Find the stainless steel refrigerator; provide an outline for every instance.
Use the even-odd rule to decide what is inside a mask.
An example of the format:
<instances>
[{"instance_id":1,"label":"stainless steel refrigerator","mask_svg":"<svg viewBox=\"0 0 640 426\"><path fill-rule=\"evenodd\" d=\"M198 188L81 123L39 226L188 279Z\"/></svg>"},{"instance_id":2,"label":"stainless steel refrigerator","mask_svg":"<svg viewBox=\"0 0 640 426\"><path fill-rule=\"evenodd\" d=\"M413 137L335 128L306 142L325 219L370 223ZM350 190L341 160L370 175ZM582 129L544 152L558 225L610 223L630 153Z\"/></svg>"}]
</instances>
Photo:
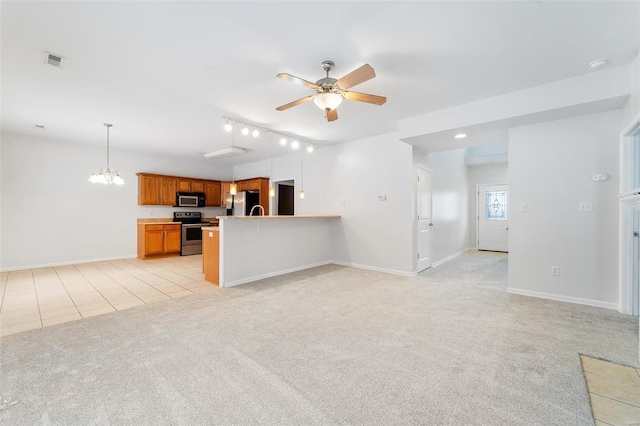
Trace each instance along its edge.
<instances>
[{"instance_id":1,"label":"stainless steel refrigerator","mask_svg":"<svg viewBox=\"0 0 640 426\"><path fill-rule=\"evenodd\" d=\"M259 191L244 191L242 192L238 192L236 195L226 194L226 207L228 216L248 216L254 206L259 205L260 194ZM253 213L254 216L260 215L260 209L255 209Z\"/></svg>"}]
</instances>

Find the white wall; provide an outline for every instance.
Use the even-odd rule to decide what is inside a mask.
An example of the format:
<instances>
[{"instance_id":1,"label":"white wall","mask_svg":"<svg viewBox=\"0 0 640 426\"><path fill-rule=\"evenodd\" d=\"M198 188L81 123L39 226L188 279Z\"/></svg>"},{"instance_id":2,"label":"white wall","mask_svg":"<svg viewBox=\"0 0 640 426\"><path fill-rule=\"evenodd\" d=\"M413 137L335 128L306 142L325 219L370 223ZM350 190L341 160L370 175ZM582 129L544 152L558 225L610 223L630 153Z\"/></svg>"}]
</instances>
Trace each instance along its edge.
<instances>
[{"instance_id":1,"label":"white wall","mask_svg":"<svg viewBox=\"0 0 640 426\"><path fill-rule=\"evenodd\" d=\"M431 153L417 160L417 164L431 170L432 196L432 264L436 263L455 255L468 248L468 234L469 230L468 215L468 196L467 167L465 163L465 148L447 151ZM420 155L420 151L415 150L415 155Z\"/></svg>"},{"instance_id":2,"label":"white wall","mask_svg":"<svg viewBox=\"0 0 640 426\"><path fill-rule=\"evenodd\" d=\"M217 167L213 161L196 162L165 156L157 156L111 149L110 165L117 169L126 181L124 186L93 184L86 181L94 169L106 166L105 147L73 143L8 133L1 133L1 227L1 270L8 270L55 264L84 262L93 260L132 257L136 256L136 218L149 217L171 217L176 208L137 206L137 172L144 172L213 179L229 179L231 175L230 167ZM224 214L224 208L200 209L206 217Z\"/></svg>"},{"instance_id":3,"label":"white wall","mask_svg":"<svg viewBox=\"0 0 640 426\"><path fill-rule=\"evenodd\" d=\"M473 248L477 248L477 185L482 184L508 184L509 177L508 174L508 162L494 163L468 166L467 172L468 178L469 197L468 202L469 207L468 212L469 234L468 247Z\"/></svg>"},{"instance_id":4,"label":"white wall","mask_svg":"<svg viewBox=\"0 0 640 426\"><path fill-rule=\"evenodd\" d=\"M628 126L634 125L637 120L640 119L640 51L630 65L631 73L631 94L622 109L622 129L626 130Z\"/></svg>"},{"instance_id":5,"label":"white wall","mask_svg":"<svg viewBox=\"0 0 640 426\"><path fill-rule=\"evenodd\" d=\"M509 291L613 308L617 308L618 296L618 169L620 110L601 113L510 129L509 160L510 207L511 212L509 238ZM579 201L593 202L593 212L578 212ZM597 173L609 173L609 181L595 182L590 178ZM551 265L560 266L560 276L550 276ZM521 202L527 205L527 212L517 211Z\"/></svg>"},{"instance_id":6,"label":"white wall","mask_svg":"<svg viewBox=\"0 0 640 426\"><path fill-rule=\"evenodd\" d=\"M233 218L221 220L220 233L222 249L220 287L228 287L268 277L329 263L333 260L332 228L339 219L321 218L307 219L290 217L282 219L241 219Z\"/></svg>"},{"instance_id":7,"label":"white wall","mask_svg":"<svg viewBox=\"0 0 640 426\"><path fill-rule=\"evenodd\" d=\"M412 228L413 224L412 159L412 147L398 140L395 134L387 134L340 144L318 148L311 154L299 152L273 159L273 180L294 179L296 195L304 185L305 199L295 198L295 213L307 215L322 214L341 214L342 219L336 222L333 232L333 260L344 264L407 274L413 273ZM262 161L234 167L234 178L239 179L256 175L270 176L270 161ZM387 195L387 201L378 201L378 195Z\"/></svg>"}]
</instances>

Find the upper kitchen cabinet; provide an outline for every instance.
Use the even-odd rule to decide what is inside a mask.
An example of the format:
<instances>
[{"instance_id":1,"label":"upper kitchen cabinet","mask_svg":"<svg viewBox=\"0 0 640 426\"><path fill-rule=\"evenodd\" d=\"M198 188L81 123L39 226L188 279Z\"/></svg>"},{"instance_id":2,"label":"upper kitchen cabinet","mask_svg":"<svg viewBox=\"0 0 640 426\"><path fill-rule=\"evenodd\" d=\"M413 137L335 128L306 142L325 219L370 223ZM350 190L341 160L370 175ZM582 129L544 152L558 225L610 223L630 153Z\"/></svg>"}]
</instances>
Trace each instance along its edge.
<instances>
[{"instance_id":1,"label":"upper kitchen cabinet","mask_svg":"<svg viewBox=\"0 0 640 426\"><path fill-rule=\"evenodd\" d=\"M230 193L230 190L231 182L221 182L220 185L220 193L221 191L220 197L221 197L220 201L220 205L224 207L225 205L226 207L226 194Z\"/></svg>"},{"instance_id":2,"label":"upper kitchen cabinet","mask_svg":"<svg viewBox=\"0 0 640 426\"><path fill-rule=\"evenodd\" d=\"M206 201L206 206L219 206L221 201L220 192L220 182L199 179L143 173L137 173L139 186L138 201L138 205L156 205L175 206L176 202L176 192L201 192L205 193Z\"/></svg>"},{"instance_id":3,"label":"upper kitchen cabinet","mask_svg":"<svg viewBox=\"0 0 640 426\"><path fill-rule=\"evenodd\" d=\"M182 192L205 192L205 181L201 180L197 180L185 178L178 178L178 190Z\"/></svg>"},{"instance_id":4,"label":"upper kitchen cabinet","mask_svg":"<svg viewBox=\"0 0 640 426\"><path fill-rule=\"evenodd\" d=\"M221 183L217 181L204 181L204 189L206 204L206 206L221 206Z\"/></svg>"},{"instance_id":5,"label":"upper kitchen cabinet","mask_svg":"<svg viewBox=\"0 0 640 426\"><path fill-rule=\"evenodd\" d=\"M177 188L177 180L175 177L167 176L138 173L139 184L138 205L165 205L172 206L175 204L175 200Z\"/></svg>"}]
</instances>

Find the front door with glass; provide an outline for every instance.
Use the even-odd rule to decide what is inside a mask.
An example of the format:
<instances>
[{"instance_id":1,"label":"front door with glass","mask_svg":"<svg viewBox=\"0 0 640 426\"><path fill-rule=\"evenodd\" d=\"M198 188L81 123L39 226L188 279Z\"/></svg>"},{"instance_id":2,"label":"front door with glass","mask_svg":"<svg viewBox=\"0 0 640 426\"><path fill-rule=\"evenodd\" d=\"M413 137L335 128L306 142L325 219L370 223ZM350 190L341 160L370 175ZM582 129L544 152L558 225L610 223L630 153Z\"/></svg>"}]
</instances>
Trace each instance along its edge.
<instances>
[{"instance_id":1,"label":"front door with glass","mask_svg":"<svg viewBox=\"0 0 640 426\"><path fill-rule=\"evenodd\" d=\"M500 185L478 185L478 250L482 250L508 252L508 184L502 184Z\"/></svg>"}]
</instances>

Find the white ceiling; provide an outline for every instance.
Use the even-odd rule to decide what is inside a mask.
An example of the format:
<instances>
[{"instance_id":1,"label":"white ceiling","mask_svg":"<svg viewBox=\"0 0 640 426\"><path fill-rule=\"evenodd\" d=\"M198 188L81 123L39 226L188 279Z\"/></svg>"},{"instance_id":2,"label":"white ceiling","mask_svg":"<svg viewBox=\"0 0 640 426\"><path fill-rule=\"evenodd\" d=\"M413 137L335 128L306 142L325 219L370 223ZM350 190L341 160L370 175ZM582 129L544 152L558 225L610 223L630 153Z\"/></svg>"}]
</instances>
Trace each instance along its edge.
<instances>
[{"instance_id":1,"label":"white ceiling","mask_svg":"<svg viewBox=\"0 0 640 426\"><path fill-rule=\"evenodd\" d=\"M1 26L2 130L98 145L105 144L104 122L112 122L111 139L112 148L189 157L203 161L244 163L285 151L267 134L256 138L235 136L235 144L253 150L249 154L225 160L204 159L200 154L232 145L231 135L222 129L224 115L323 145L394 131L400 119L591 72L587 64L598 57L610 58L609 67L629 63L640 46L640 2L565 2L537 1L475 2L307 2L2 2ZM338 78L367 62L374 68L378 77L351 89L389 97L384 106L345 101L339 108L339 121L328 123L312 101L280 113L275 107L313 93L309 89L274 77L282 71L313 81L324 77L320 63L330 59L337 64L331 76ZM45 50L65 57L62 69L44 64ZM46 130L35 130L34 124L46 125Z\"/></svg>"}]
</instances>

